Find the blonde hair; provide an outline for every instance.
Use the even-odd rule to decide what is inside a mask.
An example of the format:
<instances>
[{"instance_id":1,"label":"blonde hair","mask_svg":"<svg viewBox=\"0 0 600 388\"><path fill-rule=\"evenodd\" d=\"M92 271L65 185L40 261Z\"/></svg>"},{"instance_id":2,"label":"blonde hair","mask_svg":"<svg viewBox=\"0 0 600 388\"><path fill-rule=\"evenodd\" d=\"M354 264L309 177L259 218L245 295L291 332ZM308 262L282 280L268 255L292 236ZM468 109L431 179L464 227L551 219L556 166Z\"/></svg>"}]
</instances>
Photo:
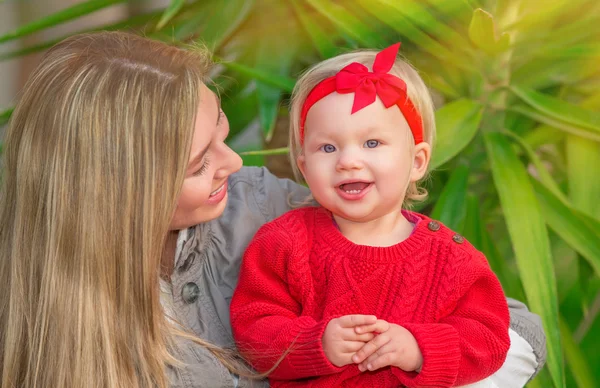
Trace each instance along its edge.
<instances>
[{"instance_id":1,"label":"blonde hair","mask_svg":"<svg viewBox=\"0 0 600 388\"><path fill-rule=\"evenodd\" d=\"M379 51L373 50L359 50L334 57L314 65L303 74L297 82L292 93L290 108L290 126L289 130L290 162L297 180L302 181L302 176L297 165L297 158L302 152L302 147L300 141L300 118L303 105L308 95L315 86L325 79L334 75L347 65L353 62L361 63L371 69L376 56ZM433 146L436 130L433 103L428 89L416 70L406 61L398 56L390 72L406 82L408 95L422 118L424 131L423 135L424 141ZM427 196L426 190L418 186L418 181L409 185L405 199L405 204L422 200ZM407 134L413 139L411 132Z\"/></svg>"},{"instance_id":2,"label":"blonde hair","mask_svg":"<svg viewBox=\"0 0 600 388\"><path fill-rule=\"evenodd\" d=\"M163 249L187 167L200 91L210 66L209 58L204 50L185 50L125 33L103 32L70 37L50 49L25 85L6 132L0 201L0 370L2 387L112 387L168 387L165 366L178 364L170 353L174 335L182 335L209 349L227 366L236 369L230 353L174 328L165 317L159 298L159 276Z\"/></svg>"}]
</instances>

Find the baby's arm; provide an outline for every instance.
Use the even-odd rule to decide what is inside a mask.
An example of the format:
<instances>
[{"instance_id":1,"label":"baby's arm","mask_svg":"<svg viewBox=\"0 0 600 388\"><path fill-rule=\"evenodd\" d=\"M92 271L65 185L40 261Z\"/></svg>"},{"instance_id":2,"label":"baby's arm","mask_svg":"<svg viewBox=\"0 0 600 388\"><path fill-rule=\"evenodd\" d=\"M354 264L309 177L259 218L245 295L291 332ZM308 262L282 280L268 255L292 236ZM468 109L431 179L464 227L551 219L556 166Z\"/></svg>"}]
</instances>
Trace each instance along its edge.
<instances>
[{"instance_id":1,"label":"baby's arm","mask_svg":"<svg viewBox=\"0 0 600 388\"><path fill-rule=\"evenodd\" d=\"M296 273L289 274L290 264L298 253L295 248L298 237L289 235L288 228L274 222L265 225L258 232L245 253L238 284L231 303L231 320L234 337L241 353L254 368L260 372L267 372L276 366L269 376L276 379L289 380L336 373L341 370L330 362L324 353L322 345L322 337L329 320L318 321L308 316L301 316L302 307L298 295L299 290L288 282L290 276L300 277L304 275Z\"/></svg>"},{"instance_id":2,"label":"baby's arm","mask_svg":"<svg viewBox=\"0 0 600 388\"><path fill-rule=\"evenodd\" d=\"M418 349L410 345L410 340L387 342L394 345L396 355L386 355L394 361L389 365L398 366L391 369L404 386L454 386L479 381L493 374L504 362L510 343L508 334L509 326L508 308L499 282L490 269L482 255L478 255L468 266L461 268L453 285L448 290L448 295L442 292L439 303L450 302L440 313L437 323L422 324L406 323L399 327L392 323L388 324L393 335L387 334L390 339L399 333L399 328L405 328L416 341ZM389 348L384 352L379 351L382 347L381 334L357 353L358 358L355 362L360 363L363 370L369 362L376 363L376 368L385 365L375 360L377 352L390 354ZM402 357L422 356L422 366L402 369L403 365L414 366L414 362L407 363Z\"/></svg>"}]
</instances>

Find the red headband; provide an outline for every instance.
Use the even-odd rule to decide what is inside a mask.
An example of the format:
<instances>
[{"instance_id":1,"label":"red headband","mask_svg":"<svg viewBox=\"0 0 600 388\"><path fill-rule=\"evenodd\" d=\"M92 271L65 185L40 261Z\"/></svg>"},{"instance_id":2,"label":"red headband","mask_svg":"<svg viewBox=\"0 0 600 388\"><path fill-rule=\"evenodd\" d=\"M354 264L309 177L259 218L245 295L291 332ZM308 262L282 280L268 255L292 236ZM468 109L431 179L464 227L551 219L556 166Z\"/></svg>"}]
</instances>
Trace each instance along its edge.
<instances>
[{"instance_id":1,"label":"red headband","mask_svg":"<svg viewBox=\"0 0 600 388\"><path fill-rule=\"evenodd\" d=\"M408 96L406 83L394 75L388 73L394 64L401 43L397 43L378 53L373 64L373 72L368 71L367 67L359 63L354 62L346 66L335 75L322 81L314 87L307 97L302 108L300 120L300 144L304 142L304 126L308 112L313 105L321 99L334 92L342 94L355 93L351 114L375 102L378 95L386 108L397 105L409 125L416 145L423 141L423 129L421 117Z\"/></svg>"}]
</instances>

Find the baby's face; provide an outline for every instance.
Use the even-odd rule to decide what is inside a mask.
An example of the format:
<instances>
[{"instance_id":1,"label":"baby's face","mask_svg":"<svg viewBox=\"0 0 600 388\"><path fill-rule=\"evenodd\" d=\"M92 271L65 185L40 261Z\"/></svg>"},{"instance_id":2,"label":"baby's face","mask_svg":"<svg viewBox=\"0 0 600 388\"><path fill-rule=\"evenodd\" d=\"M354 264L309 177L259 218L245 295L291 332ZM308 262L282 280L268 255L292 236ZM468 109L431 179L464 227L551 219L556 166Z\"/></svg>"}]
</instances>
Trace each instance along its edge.
<instances>
[{"instance_id":1,"label":"baby's face","mask_svg":"<svg viewBox=\"0 0 600 388\"><path fill-rule=\"evenodd\" d=\"M338 216L353 221L364 222L376 219L401 209L409 183L421 178L420 168L415 170L414 141L408 124L397 106L386 108L378 98L374 103L353 114L351 112L354 94L342 94L332 93L319 101L309 110L305 125L305 136L302 155L298 159L298 165L316 200L323 206Z\"/></svg>"}]
</instances>

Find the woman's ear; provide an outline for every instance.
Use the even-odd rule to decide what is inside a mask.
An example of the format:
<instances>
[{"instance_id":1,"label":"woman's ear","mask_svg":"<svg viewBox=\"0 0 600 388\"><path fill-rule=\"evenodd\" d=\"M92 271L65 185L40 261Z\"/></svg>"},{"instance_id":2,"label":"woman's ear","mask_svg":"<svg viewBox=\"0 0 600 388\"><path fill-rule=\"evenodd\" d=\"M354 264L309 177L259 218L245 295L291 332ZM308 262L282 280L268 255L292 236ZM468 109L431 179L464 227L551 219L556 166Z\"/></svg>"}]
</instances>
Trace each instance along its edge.
<instances>
[{"instance_id":1,"label":"woman's ear","mask_svg":"<svg viewBox=\"0 0 600 388\"><path fill-rule=\"evenodd\" d=\"M425 142L421 142L415 146L414 153L413 165L411 173L411 177L410 181L415 182L421 179L426 174L428 166L430 161L431 155L431 145Z\"/></svg>"}]
</instances>

